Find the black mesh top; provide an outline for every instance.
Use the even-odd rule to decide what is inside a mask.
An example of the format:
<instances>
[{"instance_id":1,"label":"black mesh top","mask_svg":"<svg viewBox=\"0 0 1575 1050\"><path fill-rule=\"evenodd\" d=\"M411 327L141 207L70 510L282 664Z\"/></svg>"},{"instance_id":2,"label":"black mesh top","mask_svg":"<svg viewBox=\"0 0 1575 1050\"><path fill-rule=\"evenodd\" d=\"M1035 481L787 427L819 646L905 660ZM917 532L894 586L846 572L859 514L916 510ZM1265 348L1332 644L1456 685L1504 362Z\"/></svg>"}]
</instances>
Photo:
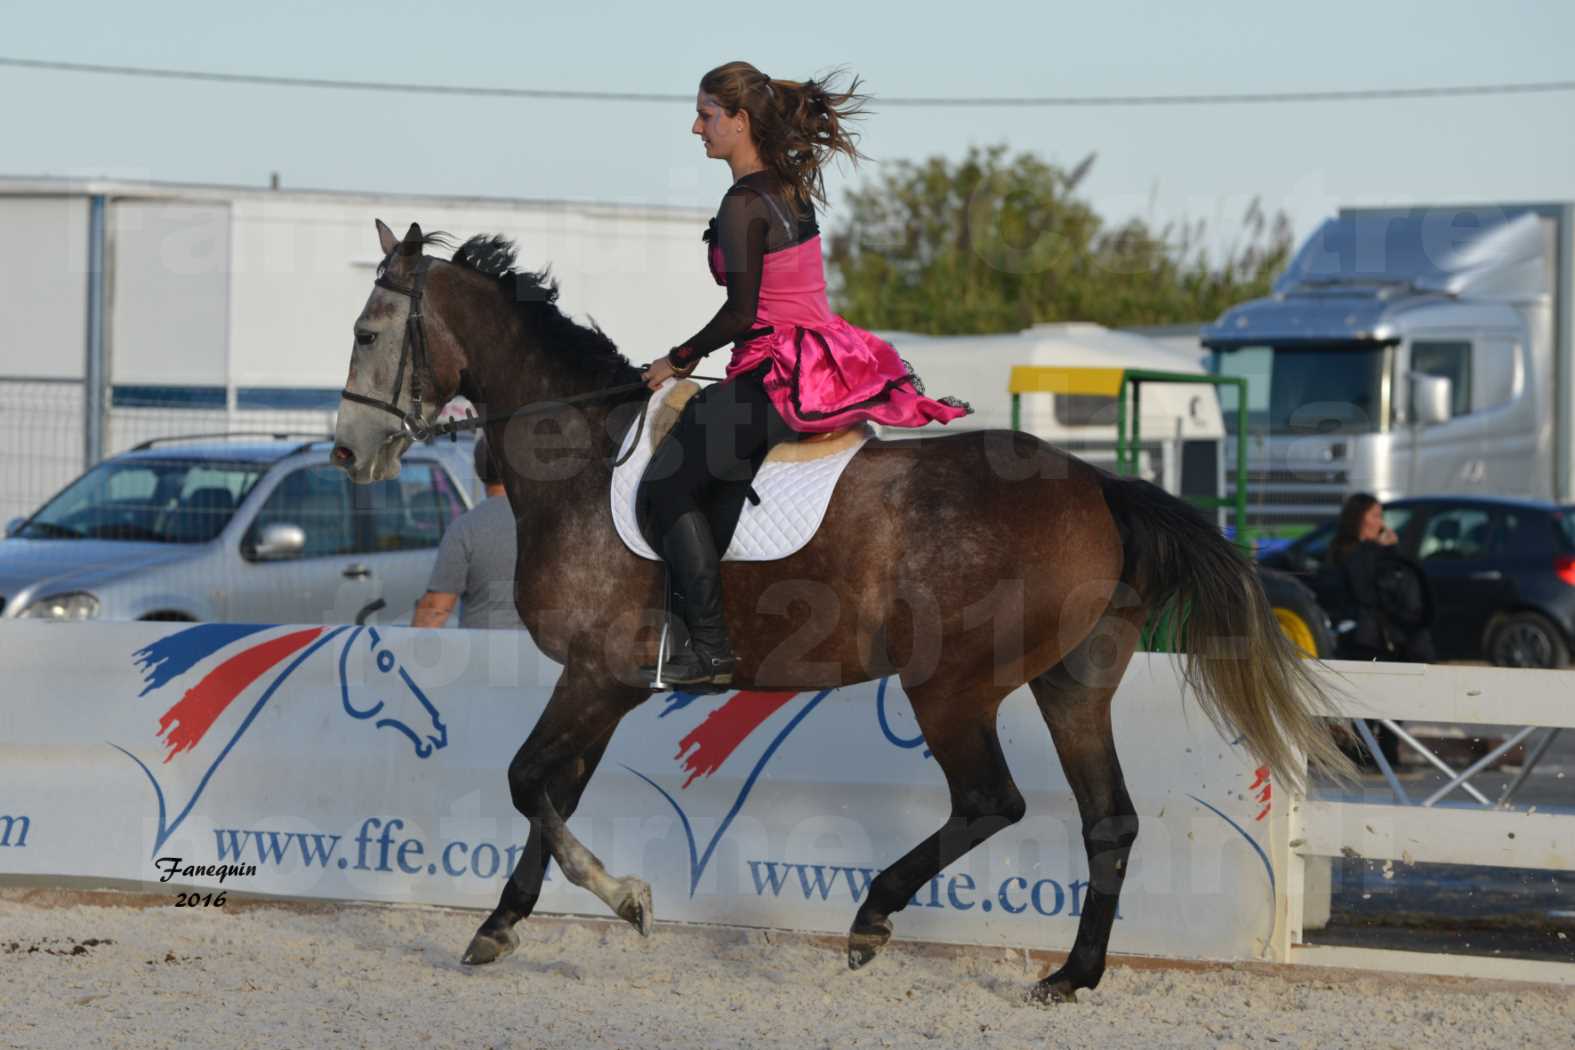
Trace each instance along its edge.
<instances>
[{"instance_id":1,"label":"black mesh top","mask_svg":"<svg viewBox=\"0 0 1575 1050\"><path fill-rule=\"evenodd\" d=\"M727 286L727 299L707 325L669 354L673 365L687 369L706 354L747 334L754 327L765 255L802 244L820 233L812 203L800 211L785 193L777 177L766 168L741 177L726 193L705 238L720 247Z\"/></svg>"}]
</instances>

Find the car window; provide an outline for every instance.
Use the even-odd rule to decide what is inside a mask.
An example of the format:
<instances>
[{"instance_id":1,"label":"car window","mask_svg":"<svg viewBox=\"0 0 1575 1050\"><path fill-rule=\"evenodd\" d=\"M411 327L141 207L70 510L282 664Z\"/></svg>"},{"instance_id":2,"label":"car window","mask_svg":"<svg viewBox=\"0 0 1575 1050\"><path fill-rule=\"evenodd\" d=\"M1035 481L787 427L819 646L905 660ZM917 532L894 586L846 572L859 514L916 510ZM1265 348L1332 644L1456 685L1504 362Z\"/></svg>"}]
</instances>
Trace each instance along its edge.
<instances>
[{"instance_id":1,"label":"car window","mask_svg":"<svg viewBox=\"0 0 1575 1050\"><path fill-rule=\"evenodd\" d=\"M406 462L397 479L375 484L368 489L371 550L386 551L431 548L437 546L448 523L464 511L464 505L448 474L433 463Z\"/></svg>"},{"instance_id":2,"label":"car window","mask_svg":"<svg viewBox=\"0 0 1575 1050\"><path fill-rule=\"evenodd\" d=\"M1561 552L1575 552L1575 507L1565 507L1552 514L1554 536L1556 545Z\"/></svg>"},{"instance_id":3,"label":"car window","mask_svg":"<svg viewBox=\"0 0 1575 1050\"><path fill-rule=\"evenodd\" d=\"M135 501L145 503L153 501L159 485L159 472L151 467L130 467L115 471L107 477L103 497L110 502Z\"/></svg>"},{"instance_id":4,"label":"car window","mask_svg":"<svg viewBox=\"0 0 1575 1050\"><path fill-rule=\"evenodd\" d=\"M1385 525L1396 534L1398 541L1398 549L1409 556L1414 556L1418 541L1416 533L1418 522L1415 507L1385 507L1383 514Z\"/></svg>"},{"instance_id":5,"label":"car window","mask_svg":"<svg viewBox=\"0 0 1575 1050\"><path fill-rule=\"evenodd\" d=\"M1523 514L1506 510L1498 513L1490 550L1491 555L1500 556L1522 554L1528 551L1546 547L1545 536L1537 537L1534 533L1536 522Z\"/></svg>"},{"instance_id":6,"label":"car window","mask_svg":"<svg viewBox=\"0 0 1575 1050\"><path fill-rule=\"evenodd\" d=\"M1438 511L1429 518L1422 534L1418 550L1418 558L1423 561L1476 559L1487 555L1492 537L1492 519L1488 511L1472 507L1458 507Z\"/></svg>"},{"instance_id":7,"label":"car window","mask_svg":"<svg viewBox=\"0 0 1575 1050\"><path fill-rule=\"evenodd\" d=\"M348 475L341 470L324 464L296 469L285 477L267 498L249 533L249 539L256 540L264 526L279 523L294 524L303 529L306 541L302 557L324 556L348 553L354 550L351 485Z\"/></svg>"},{"instance_id":8,"label":"car window","mask_svg":"<svg viewBox=\"0 0 1575 1050\"><path fill-rule=\"evenodd\" d=\"M189 543L207 542L215 537L230 520L236 507L263 473L263 465L240 462L205 462L189 459L154 460L138 459L110 459L94 467L42 507L18 533L27 538L81 538Z\"/></svg>"},{"instance_id":9,"label":"car window","mask_svg":"<svg viewBox=\"0 0 1575 1050\"><path fill-rule=\"evenodd\" d=\"M255 478L231 469L227 466L208 466L196 465L187 471L181 485L180 498L184 503L190 501L195 493L201 490L221 488L227 491L232 504L238 504L250 488Z\"/></svg>"},{"instance_id":10,"label":"car window","mask_svg":"<svg viewBox=\"0 0 1575 1050\"><path fill-rule=\"evenodd\" d=\"M1088 394L1054 394L1053 399L1053 414L1057 422L1063 426L1112 426L1116 424L1118 415L1118 399L1112 396Z\"/></svg>"},{"instance_id":11,"label":"car window","mask_svg":"<svg viewBox=\"0 0 1575 1050\"><path fill-rule=\"evenodd\" d=\"M1411 348L1411 371L1451 380L1451 416L1461 416L1471 412L1471 343L1466 341L1416 341Z\"/></svg>"}]
</instances>

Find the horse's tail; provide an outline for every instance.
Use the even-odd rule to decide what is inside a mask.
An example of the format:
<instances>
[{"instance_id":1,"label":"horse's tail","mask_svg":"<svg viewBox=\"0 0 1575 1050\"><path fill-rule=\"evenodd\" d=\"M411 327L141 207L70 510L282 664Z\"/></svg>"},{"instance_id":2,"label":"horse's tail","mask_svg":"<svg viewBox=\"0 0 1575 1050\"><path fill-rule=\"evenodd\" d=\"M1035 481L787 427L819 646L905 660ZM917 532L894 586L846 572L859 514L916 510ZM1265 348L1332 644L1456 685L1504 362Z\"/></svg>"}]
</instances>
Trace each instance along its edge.
<instances>
[{"instance_id":1,"label":"horse's tail","mask_svg":"<svg viewBox=\"0 0 1575 1050\"><path fill-rule=\"evenodd\" d=\"M1302 782L1295 756L1302 753L1312 765L1342 776L1351 772L1351 766L1318 716L1335 713L1328 694L1277 624L1252 561L1193 506L1147 482L1106 475L1102 480L1103 494L1121 532L1124 552L1123 582L1134 588L1150 608L1150 622L1170 650L1185 653L1184 676L1211 721L1226 735L1241 734L1251 752L1268 765L1287 787Z\"/></svg>"}]
</instances>

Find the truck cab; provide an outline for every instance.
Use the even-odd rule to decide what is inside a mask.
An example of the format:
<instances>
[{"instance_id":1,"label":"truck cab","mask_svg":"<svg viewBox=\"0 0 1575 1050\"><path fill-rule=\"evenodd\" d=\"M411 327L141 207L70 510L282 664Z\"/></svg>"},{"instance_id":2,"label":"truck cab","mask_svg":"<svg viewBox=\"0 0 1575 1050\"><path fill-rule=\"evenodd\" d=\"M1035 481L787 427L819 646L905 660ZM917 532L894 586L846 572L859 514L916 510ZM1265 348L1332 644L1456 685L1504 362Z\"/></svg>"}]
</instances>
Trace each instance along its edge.
<instances>
[{"instance_id":1,"label":"truck cab","mask_svg":"<svg viewBox=\"0 0 1575 1050\"><path fill-rule=\"evenodd\" d=\"M1563 241L1568 238L1568 205L1527 207L1347 210L1324 224L1303 246L1269 297L1235 306L1202 332L1212 371L1249 377L1250 517L1261 525L1310 523L1333 516L1347 493L1367 490L1382 500L1415 493L1489 494L1539 499L1557 498L1569 472L1569 411L1558 398L1559 383L1569 386L1567 334L1556 332ZM1235 414L1227 397L1225 423L1234 428Z\"/></svg>"}]
</instances>

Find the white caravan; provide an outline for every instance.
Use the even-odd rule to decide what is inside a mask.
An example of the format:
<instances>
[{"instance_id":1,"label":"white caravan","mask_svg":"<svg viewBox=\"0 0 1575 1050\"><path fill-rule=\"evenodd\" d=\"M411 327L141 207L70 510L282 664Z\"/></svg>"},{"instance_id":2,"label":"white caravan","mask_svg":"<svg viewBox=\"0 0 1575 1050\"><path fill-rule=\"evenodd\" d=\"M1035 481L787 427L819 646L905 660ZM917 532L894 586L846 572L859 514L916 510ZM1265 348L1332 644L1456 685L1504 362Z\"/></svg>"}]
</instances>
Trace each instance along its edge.
<instances>
[{"instance_id":1,"label":"white caravan","mask_svg":"<svg viewBox=\"0 0 1575 1050\"><path fill-rule=\"evenodd\" d=\"M879 332L910 364L931 396L958 396L972 405L974 413L947 425L946 430L1009 428L1012 424L1010 382L1013 367L1151 370L1203 375L1202 353L1177 350L1150 339L1088 323L1051 323L1010 334L934 336L900 332ZM1212 496L1220 492L1220 447L1225 431L1215 390L1207 385L1144 383L1140 400L1141 472L1171 491ZM1101 394L1035 394L1021 396L1020 428L1108 468L1115 462L1117 398ZM888 429L882 436L905 437L905 432ZM928 426L923 435L942 429Z\"/></svg>"}]
</instances>

